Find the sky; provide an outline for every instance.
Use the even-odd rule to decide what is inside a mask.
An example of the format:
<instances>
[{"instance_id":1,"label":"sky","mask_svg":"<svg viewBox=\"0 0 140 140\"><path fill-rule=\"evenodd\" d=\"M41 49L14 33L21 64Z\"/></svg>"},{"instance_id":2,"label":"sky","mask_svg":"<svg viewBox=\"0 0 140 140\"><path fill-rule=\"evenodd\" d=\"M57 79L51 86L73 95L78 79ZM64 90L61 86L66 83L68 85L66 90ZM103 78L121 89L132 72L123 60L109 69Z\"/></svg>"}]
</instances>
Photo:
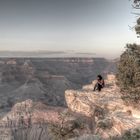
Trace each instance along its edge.
<instances>
[{"instance_id":1,"label":"sky","mask_svg":"<svg viewBox=\"0 0 140 140\"><path fill-rule=\"evenodd\" d=\"M89 55L93 54L93 57L117 58L123 51L126 43L139 43L139 40L136 35L135 32L129 29L129 26L134 26L136 19L132 12L131 3L127 0L0 0L0 51L35 51L40 50L60 52L70 52L71 54L74 52L81 54Z\"/></svg>"}]
</instances>

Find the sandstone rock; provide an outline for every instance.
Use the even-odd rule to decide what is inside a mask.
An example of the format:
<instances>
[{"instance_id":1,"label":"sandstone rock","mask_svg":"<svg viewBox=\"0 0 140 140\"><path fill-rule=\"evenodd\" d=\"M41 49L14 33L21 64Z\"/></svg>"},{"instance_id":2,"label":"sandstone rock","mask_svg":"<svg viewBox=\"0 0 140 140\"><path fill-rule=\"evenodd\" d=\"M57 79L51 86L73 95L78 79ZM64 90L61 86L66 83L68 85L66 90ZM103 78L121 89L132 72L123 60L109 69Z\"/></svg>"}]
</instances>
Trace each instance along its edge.
<instances>
[{"instance_id":1,"label":"sandstone rock","mask_svg":"<svg viewBox=\"0 0 140 140\"><path fill-rule=\"evenodd\" d=\"M107 78L106 82L107 86L100 92L93 92L94 81L92 84L84 86L82 90L68 90L65 92L65 96L68 108L74 112L79 113L88 117L95 117L95 120L94 125L96 126L96 130L94 131L99 135L103 137L101 138L107 139L110 137L112 137L123 134L124 132L137 126L140 124L140 115L138 110L137 112L134 108L126 106L122 100L119 88L117 87L115 83L116 79L114 75L108 75Z\"/></svg>"},{"instance_id":2,"label":"sandstone rock","mask_svg":"<svg viewBox=\"0 0 140 140\"><path fill-rule=\"evenodd\" d=\"M114 74L108 74L107 76L107 80L110 82L112 82L116 81L116 78Z\"/></svg>"}]
</instances>

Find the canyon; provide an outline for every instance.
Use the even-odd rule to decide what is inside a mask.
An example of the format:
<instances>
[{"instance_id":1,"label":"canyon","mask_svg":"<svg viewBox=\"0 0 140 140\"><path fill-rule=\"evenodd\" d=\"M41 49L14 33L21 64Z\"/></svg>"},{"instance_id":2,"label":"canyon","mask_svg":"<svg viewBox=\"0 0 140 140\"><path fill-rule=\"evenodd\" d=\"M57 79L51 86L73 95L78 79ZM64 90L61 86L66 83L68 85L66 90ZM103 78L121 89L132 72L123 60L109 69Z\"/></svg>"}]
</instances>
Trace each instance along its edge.
<instances>
[{"instance_id":1,"label":"canyon","mask_svg":"<svg viewBox=\"0 0 140 140\"><path fill-rule=\"evenodd\" d=\"M107 76L107 79L105 80L106 86L101 92L93 91L93 88L96 81L92 81L92 84L84 85L82 89L76 90L65 90L65 98L67 107L59 107L49 106L44 104L40 102L36 102L29 99L15 104L10 111L5 114L0 120L0 139L3 140L64 140L124 140L124 138L120 138L128 131L132 131L135 135L139 132L140 120L140 111L135 109L130 106L125 105L121 97L119 88L116 84L116 80L115 76L111 74Z\"/></svg>"},{"instance_id":2,"label":"canyon","mask_svg":"<svg viewBox=\"0 0 140 140\"><path fill-rule=\"evenodd\" d=\"M92 81L92 79L95 79L97 74L103 74L105 77L107 73L114 73L116 70L116 66L115 62L111 61L101 58L1 58L0 61L0 110L6 110L6 108L11 108L14 104L25 100L30 99L34 101L40 101L45 104L55 106L66 106L64 95L65 90L70 89L79 89L83 85Z\"/></svg>"},{"instance_id":3,"label":"canyon","mask_svg":"<svg viewBox=\"0 0 140 140\"><path fill-rule=\"evenodd\" d=\"M69 139L77 136L78 137L84 134L91 134L95 133L95 118L91 117L94 113L89 111L91 111L88 106L83 107L82 100L80 102L79 94L81 94L85 99L84 94L88 98L88 95L95 96L93 90L94 82L91 81L95 79L98 74L102 74L106 79L108 74L112 74L116 73L116 61L107 60L103 58L0 58L0 140L50 140ZM76 101L73 101L73 96L76 96ZM85 84L93 82L91 85L85 85ZM97 109L102 110L102 106ZM86 103L90 104L87 99ZM96 108L92 105L93 110ZM82 108L85 108L85 113ZM97 100L92 100L95 101L95 105Z\"/></svg>"}]
</instances>

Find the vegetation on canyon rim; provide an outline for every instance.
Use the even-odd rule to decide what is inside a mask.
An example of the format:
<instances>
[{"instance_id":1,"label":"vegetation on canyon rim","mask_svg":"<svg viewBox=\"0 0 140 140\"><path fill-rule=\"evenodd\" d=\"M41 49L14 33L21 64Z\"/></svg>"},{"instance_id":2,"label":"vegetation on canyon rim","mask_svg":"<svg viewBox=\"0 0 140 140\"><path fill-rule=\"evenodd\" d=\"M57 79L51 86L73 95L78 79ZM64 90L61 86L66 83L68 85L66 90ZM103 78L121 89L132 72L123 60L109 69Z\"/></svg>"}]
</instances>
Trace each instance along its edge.
<instances>
[{"instance_id":1,"label":"vegetation on canyon rim","mask_svg":"<svg viewBox=\"0 0 140 140\"><path fill-rule=\"evenodd\" d=\"M122 93L122 98L128 103L130 103L134 105L135 103L137 104L140 100L140 67L140 47L138 45L134 44L130 44L128 45L127 46L126 51L122 54L118 65L118 75L117 73L118 85L120 86Z\"/></svg>"}]
</instances>

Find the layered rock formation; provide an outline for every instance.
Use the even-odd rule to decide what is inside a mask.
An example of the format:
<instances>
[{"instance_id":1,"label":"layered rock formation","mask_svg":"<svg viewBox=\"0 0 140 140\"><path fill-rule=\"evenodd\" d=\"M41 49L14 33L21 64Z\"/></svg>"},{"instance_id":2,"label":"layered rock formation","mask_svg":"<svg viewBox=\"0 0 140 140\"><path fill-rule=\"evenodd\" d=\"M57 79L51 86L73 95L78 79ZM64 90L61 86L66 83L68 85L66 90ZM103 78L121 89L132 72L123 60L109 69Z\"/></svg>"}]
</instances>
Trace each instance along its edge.
<instances>
[{"instance_id":1,"label":"layered rock formation","mask_svg":"<svg viewBox=\"0 0 140 140\"><path fill-rule=\"evenodd\" d=\"M98 73L101 73L105 75L110 72L114 72L115 67L115 63L102 58L0 58L0 111L1 113L6 110L11 108L14 104L20 102L30 99L34 101L39 101L52 106L65 106L65 99L64 94L65 90L70 89L77 89L81 88L81 86L95 78ZM114 68L110 68L111 65ZM110 69L109 71L108 66Z\"/></svg>"},{"instance_id":2,"label":"layered rock formation","mask_svg":"<svg viewBox=\"0 0 140 140\"><path fill-rule=\"evenodd\" d=\"M66 100L68 107L69 108L74 112L79 113L91 118L94 121L90 122L93 123L94 128L92 133L99 135L103 138L105 139L105 138L109 139L111 137L119 136L123 134L126 130L132 129L139 126L140 124L140 112L132 108L125 105L124 104L121 98L120 92L118 87L117 87L115 83L115 79L114 75L109 75L107 80L105 81L106 85L106 87L101 91L103 92L93 92L93 89L95 81L94 81L89 85L83 86L83 89L79 90L67 90L65 93Z\"/></svg>"},{"instance_id":3,"label":"layered rock formation","mask_svg":"<svg viewBox=\"0 0 140 140\"><path fill-rule=\"evenodd\" d=\"M59 123L60 121L60 112L66 111L65 110L65 108L57 107L50 107L43 104L39 102L34 102L31 100L26 100L26 101L19 103L13 106L12 110L3 117L0 121L0 140L47 140L52 139L51 136L48 131L48 126L49 122L51 124Z\"/></svg>"},{"instance_id":4,"label":"layered rock formation","mask_svg":"<svg viewBox=\"0 0 140 140\"><path fill-rule=\"evenodd\" d=\"M125 105L121 98L121 95L119 89L116 84L116 80L114 75L108 75L105 81L106 85L104 89L100 92L93 92L94 85L96 81L93 81L91 84L83 86L82 90L66 90L65 95L66 102L68 108L58 107L52 107L44 104L40 102L35 102L31 100L28 100L15 104L9 112L3 115L0 120L0 140L115 140L124 140L122 136L125 132L139 128L140 124L140 111L136 110L133 108Z\"/></svg>"},{"instance_id":5,"label":"layered rock formation","mask_svg":"<svg viewBox=\"0 0 140 140\"><path fill-rule=\"evenodd\" d=\"M0 140L59 140L63 139L65 140L72 137L81 135L84 131L84 133L88 133L90 132L86 123L84 125L84 129L82 129L83 125L84 124L81 124L85 122L85 118L81 116L76 115L69 111L69 109L60 107L53 107L47 106L39 102L34 102L31 100L26 100L26 101L19 103L15 104L12 109L11 111L4 115L5 116L0 119ZM81 120L81 121L79 124L79 120Z\"/></svg>"}]
</instances>

